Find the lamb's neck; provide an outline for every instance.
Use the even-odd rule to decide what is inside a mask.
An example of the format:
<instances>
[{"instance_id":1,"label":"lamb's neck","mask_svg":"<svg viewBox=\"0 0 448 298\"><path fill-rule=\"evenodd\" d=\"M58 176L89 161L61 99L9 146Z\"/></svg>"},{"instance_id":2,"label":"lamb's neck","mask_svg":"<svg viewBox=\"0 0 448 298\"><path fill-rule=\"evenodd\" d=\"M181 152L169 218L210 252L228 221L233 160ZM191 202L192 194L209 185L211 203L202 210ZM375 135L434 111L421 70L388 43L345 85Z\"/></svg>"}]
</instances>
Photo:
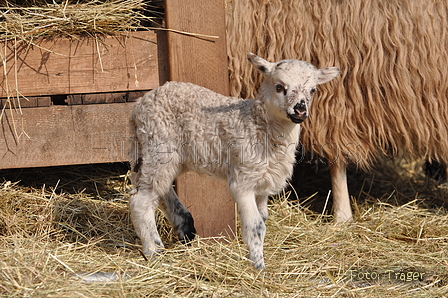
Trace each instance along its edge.
<instances>
[{"instance_id":1,"label":"lamb's neck","mask_svg":"<svg viewBox=\"0 0 448 298\"><path fill-rule=\"evenodd\" d=\"M266 107L265 102L261 96L257 96L254 100L254 107L253 111L254 115L254 119L260 124L267 133L269 138L274 139L278 142L294 143L298 143L300 130L300 125L294 123L288 119L281 119L276 115L270 112L268 108Z\"/></svg>"}]
</instances>

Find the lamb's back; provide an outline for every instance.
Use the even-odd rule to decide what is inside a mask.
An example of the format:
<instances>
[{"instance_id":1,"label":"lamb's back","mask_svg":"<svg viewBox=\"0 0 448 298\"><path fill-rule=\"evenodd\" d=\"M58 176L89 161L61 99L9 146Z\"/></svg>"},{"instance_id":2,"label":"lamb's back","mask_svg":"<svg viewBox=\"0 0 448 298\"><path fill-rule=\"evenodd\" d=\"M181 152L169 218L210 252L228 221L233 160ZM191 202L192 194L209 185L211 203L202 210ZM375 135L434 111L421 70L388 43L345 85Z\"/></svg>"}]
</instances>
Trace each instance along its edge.
<instances>
[{"instance_id":1,"label":"lamb's back","mask_svg":"<svg viewBox=\"0 0 448 298\"><path fill-rule=\"evenodd\" d=\"M224 133L229 134L241 134L246 130L252 116L253 100L243 100L238 98L225 96L200 86L189 83L179 82L168 82L144 95L137 103L135 110L138 113L146 114L143 117L146 124L150 125L152 130L156 130L161 127L170 131L171 135L182 135L182 138L193 139L197 142L205 138L216 137L220 134Z\"/></svg>"}]
</instances>

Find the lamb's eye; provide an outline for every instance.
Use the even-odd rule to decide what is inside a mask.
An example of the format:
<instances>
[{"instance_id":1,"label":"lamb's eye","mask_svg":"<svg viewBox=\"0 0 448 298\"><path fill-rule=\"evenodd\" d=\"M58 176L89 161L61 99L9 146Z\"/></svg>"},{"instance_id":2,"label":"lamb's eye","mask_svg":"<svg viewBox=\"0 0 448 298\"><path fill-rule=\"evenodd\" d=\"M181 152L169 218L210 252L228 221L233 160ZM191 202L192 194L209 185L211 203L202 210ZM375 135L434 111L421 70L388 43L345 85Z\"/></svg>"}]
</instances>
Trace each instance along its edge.
<instances>
[{"instance_id":1,"label":"lamb's eye","mask_svg":"<svg viewBox=\"0 0 448 298\"><path fill-rule=\"evenodd\" d=\"M312 88L310 91L310 93L311 95L317 91L317 89L316 88Z\"/></svg>"},{"instance_id":2,"label":"lamb's eye","mask_svg":"<svg viewBox=\"0 0 448 298\"><path fill-rule=\"evenodd\" d=\"M283 91L284 89L283 85L281 84L276 84L275 86L277 94L278 93L279 93Z\"/></svg>"}]
</instances>

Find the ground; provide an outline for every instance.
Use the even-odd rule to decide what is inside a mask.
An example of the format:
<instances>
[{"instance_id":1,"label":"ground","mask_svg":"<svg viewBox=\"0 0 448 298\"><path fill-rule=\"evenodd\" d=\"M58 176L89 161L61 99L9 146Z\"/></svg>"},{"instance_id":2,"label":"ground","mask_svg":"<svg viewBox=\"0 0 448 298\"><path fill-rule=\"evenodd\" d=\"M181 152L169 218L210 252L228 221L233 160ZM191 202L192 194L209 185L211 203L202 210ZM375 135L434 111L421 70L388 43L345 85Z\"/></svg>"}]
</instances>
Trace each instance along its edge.
<instances>
[{"instance_id":1,"label":"ground","mask_svg":"<svg viewBox=\"0 0 448 298\"><path fill-rule=\"evenodd\" d=\"M346 225L335 225L329 216L330 200L326 205L328 191L325 167L321 164L318 170L307 168L302 188L286 191L270 200L265 249L267 269L260 272L248 266L247 251L239 235L234 239L219 238L211 239L197 238L188 246L177 243L163 215L159 214L161 235L168 248L165 254L153 260L145 260L139 251L140 246L130 222L127 203L129 184L127 164L91 165L25 170L0 170L0 295L7 297L282 297L390 297L440 297L448 294L448 214L445 208L446 192L444 184L439 185L423 176L419 162L387 161L382 160L376 169L366 173L351 169L349 179L356 221Z\"/></svg>"}]
</instances>

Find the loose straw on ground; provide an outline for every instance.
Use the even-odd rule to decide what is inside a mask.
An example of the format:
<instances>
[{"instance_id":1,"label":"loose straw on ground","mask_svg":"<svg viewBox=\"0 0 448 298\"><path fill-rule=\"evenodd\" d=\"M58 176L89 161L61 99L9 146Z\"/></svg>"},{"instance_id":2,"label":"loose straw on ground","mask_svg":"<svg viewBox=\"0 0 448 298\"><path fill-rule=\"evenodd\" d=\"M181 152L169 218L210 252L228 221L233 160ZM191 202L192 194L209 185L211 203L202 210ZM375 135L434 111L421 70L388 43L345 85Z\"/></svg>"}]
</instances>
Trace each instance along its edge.
<instances>
[{"instance_id":1,"label":"loose straw on ground","mask_svg":"<svg viewBox=\"0 0 448 298\"><path fill-rule=\"evenodd\" d=\"M130 296L185 297L300 297L320 296L375 297L405 296L440 297L448 295L448 275L446 271L448 256L448 214L443 208L429 209L414 199L398 204L378 201L359 203L356 223L341 226L333 224L328 216L312 212L296 202L288 201L288 191L271 200L265 247L267 270L256 271L248 265L247 251L240 238L196 239L188 246L182 245L173 238L173 234L163 215L159 214L159 230L168 249L162 256L146 261L137 250L141 247L130 222L127 203L129 184L126 174L113 171L114 166L95 166L69 168L65 173L64 168L41 170L41 184L46 181L46 187L36 188L5 180L0 185L0 295L44 297L53 296L125 297ZM21 172L22 179L36 179L35 175L29 178Z\"/></svg>"}]
</instances>

